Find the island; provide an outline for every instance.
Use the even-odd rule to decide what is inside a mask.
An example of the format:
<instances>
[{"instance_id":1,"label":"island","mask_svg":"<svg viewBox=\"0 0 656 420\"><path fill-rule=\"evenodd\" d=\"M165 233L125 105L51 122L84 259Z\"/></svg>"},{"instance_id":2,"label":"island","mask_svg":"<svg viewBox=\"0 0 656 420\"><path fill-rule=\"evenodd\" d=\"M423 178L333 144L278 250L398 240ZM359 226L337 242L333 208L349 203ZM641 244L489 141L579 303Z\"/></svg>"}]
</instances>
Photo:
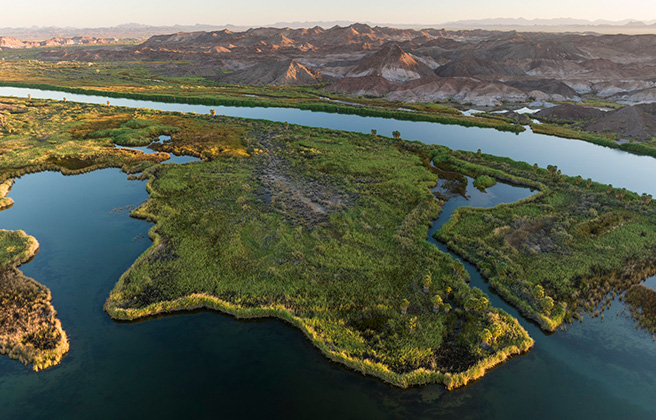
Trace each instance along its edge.
<instances>
[{"instance_id":1,"label":"island","mask_svg":"<svg viewBox=\"0 0 656 420\"><path fill-rule=\"evenodd\" d=\"M498 182L533 187L537 193L522 201L485 210L460 208L436 236L477 266L501 295L548 331L581 316L584 311L602 310L609 293L624 291L652 271L654 233L648 229L656 216L651 198L562 174L553 166L546 168L483 154L449 150L445 147L370 134L361 134L216 115L199 115L48 100L2 98L3 115L0 174L5 182L26 173L49 170L70 174L117 166L131 176L148 180L149 200L131 214L152 222L152 245L118 281L104 305L108 314L116 320L135 320L159 314L198 309L218 310L241 318L276 317L300 329L327 358L400 387L439 382L451 389L467 384L510 357L530 350L534 341L512 316L492 306L483 291L469 286L462 265L427 241L429 228L445 203L431 191L441 177L464 183L469 176L488 186ZM52 329L20 339L37 349L56 350L59 358L42 356L20 359L40 369L56 363L67 350L66 338L48 306ZM34 245L20 232L5 233L21 239L24 248L7 245L22 257L7 257L3 284L13 285L11 277L27 282L14 267L33 254ZM17 293L21 300L50 304L47 289L32 282ZM185 164L164 164L170 153L197 156L202 161ZM153 154L130 148L149 145ZM164 142L153 142L158 136L166 136Z\"/></svg>"}]
</instances>

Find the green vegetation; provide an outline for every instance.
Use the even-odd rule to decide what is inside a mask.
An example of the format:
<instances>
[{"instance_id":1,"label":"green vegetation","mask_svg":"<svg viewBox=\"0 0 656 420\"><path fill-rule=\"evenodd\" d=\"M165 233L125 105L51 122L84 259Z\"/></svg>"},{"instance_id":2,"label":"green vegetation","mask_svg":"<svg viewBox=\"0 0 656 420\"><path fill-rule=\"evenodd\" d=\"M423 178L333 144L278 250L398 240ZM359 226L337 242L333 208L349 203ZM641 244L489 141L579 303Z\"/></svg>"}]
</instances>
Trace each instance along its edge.
<instances>
[{"instance_id":1,"label":"green vegetation","mask_svg":"<svg viewBox=\"0 0 656 420\"><path fill-rule=\"evenodd\" d=\"M149 200L132 214L156 223L151 233L154 243L118 281L104 308L115 319L131 320L165 312L205 308L223 311L239 317L277 317L298 327L327 357L401 387L437 381L451 388L462 386L510 356L529 350L534 342L514 318L492 306L484 292L468 287L463 266L425 240L431 223L440 212L440 203L430 191L439 175L472 176L483 186L495 180L533 187L541 191L527 200L486 210L460 209L437 235L452 248L476 264L503 296L548 330L575 315L573 311L607 304L603 297L615 290L622 290L653 271L655 233L648 228L656 222L651 198L561 175L556 167L540 168L478 153L457 152L441 147L382 137L209 115L201 116L49 101L2 99L0 103L5 116L0 143L0 181L33 171L56 170L71 174L113 165L148 180ZM152 147L163 152L147 155L135 150L114 148L114 144L146 144L150 136L168 133L172 140ZM165 151L200 156L201 163L158 165L167 158ZM40 334L36 342L50 343L48 335Z\"/></svg>"},{"instance_id":2,"label":"green vegetation","mask_svg":"<svg viewBox=\"0 0 656 420\"><path fill-rule=\"evenodd\" d=\"M475 187L483 191L493 186L497 183L496 179L487 175L480 175L474 180L473 185Z\"/></svg>"},{"instance_id":3,"label":"green vegetation","mask_svg":"<svg viewBox=\"0 0 656 420\"><path fill-rule=\"evenodd\" d=\"M4 118L0 123L0 183L25 173L49 170L59 171L66 174L75 174L106 167L119 167L127 171L139 170L145 166L168 159L168 155L162 153L146 155L135 150L114 148L114 144L126 140L126 133L120 130L110 130L119 127L123 124L130 125L132 120L139 124L140 111L127 111L117 112L114 108L93 106L60 102L2 98L0 104ZM152 129L146 127L125 129L141 134ZM98 130L109 130L103 138L98 135ZM153 122L156 129L163 126Z\"/></svg>"},{"instance_id":4,"label":"green vegetation","mask_svg":"<svg viewBox=\"0 0 656 420\"><path fill-rule=\"evenodd\" d=\"M0 62L0 72L3 76L0 86L11 86L55 90L74 93L166 102L226 106L263 107L289 107L320 112L347 114L416 121L426 121L447 124L493 128L501 131L520 132L525 130L523 126L495 118L463 116L458 110L443 105L426 103L412 104L368 98L355 98L330 93L315 87L290 87L223 85L201 78L171 78L151 73L150 67L158 63L130 62L115 63L49 62L21 59L11 59Z\"/></svg>"},{"instance_id":5,"label":"green vegetation","mask_svg":"<svg viewBox=\"0 0 656 420\"><path fill-rule=\"evenodd\" d=\"M31 364L35 372L57 364L68 350L69 346L66 335L51 304L51 295L47 288L24 276L15 266L27 261L38 251L38 241L21 231L12 231L0 230L0 309L0 354L5 354L26 364Z\"/></svg>"},{"instance_id":6,"label":"green vegetation","mask_svg":"<svg viewBox=\"0 0 656 420\"><path fill-rule=\"evenodd\" d=\"M574 125L559 125L551 123L545 123L539 124L531 123L531 130L536 133L550 135L565 138L582 140L599 145L624 151L635 154L656 157L656 145L651 142L627 142L619 143L617 134L607 133L592 133L581 130Z\"/></svg>"},{"instance_id":7,"label":"green vegetation","mask_svg":"<svg viewBox=\"0 0 656 420\"><path fill-rule=\"evenodd\" d=\"M633 285L626 293L624 297L624 301L627 305L633 317L637 322L640 327L656 335L656 291L648 288L643 285Z\"/></svg>"},{"instance_id":8,"label":"green vegetation","mask_svg":"<svg viewBox=\"0 0 656 420\"><path fill-rule=\"evenodd\" d=\"M113 139L114 144L122 146L146 146L151 143L156 138L161 135L169 135L178 130L176 127L158 124L154 124L152 120L140 119L131 119L122 124L117 128L109 128L96 131L89 134L89 138L109 138Z\"/></svg>"},{"instance_id":9,"label":"green vegetation","mask_svg":"<svg viewBox=\"0 0 656 420\"><path fill-rule=\"evenodd\" d=\"M624 290L655 272L656 234L652 228L656 220L656 214L649 198L595 183L561 175L555 166L536 170L528 164L488 156L478 157L474 153L454 152L450 154L441 152L434 159L440 167L455 168L470 174L488 174L504 181L540 189L539 193L526 200L489 209L460 208L435 236L463 257L473 262L502 296L547 330L553 330L562 322L578 316L574 311L581 310L587 311L602 310L610 304L609 294Z\"/></svg>"},{"instance_id":10,"label":"green vegetation","mask_svg":"<svg viewBox=\"0 0 656 420\"><path fill-rule=\"evenodd\" d=\"M330 358L402 387L429 382L442 382L450 388L463 385L510 355L527 350L533 343L516 321L503 312L493 309L481 291L470 289L460 276L453 276L453 260L426 242L428 226L441 209L429 190L438 180L429 165L422 145L371 136L261 122L239 121L250 159L230 157L181 166L155 166L144 172L151 199L132 214L157 223L151 233L155 243L118 282L105 307L114 319L134 319L164 312L206 307L245 317L275 316L296 325ZM234 119L204 116L195 119L219 129ZM496 332L489 344L482 345L481 330ZM199 144L196 154L203 156L212 143ZM443 311L434 312L436 294L442 299Z\"/></svg>"}]
</instances>

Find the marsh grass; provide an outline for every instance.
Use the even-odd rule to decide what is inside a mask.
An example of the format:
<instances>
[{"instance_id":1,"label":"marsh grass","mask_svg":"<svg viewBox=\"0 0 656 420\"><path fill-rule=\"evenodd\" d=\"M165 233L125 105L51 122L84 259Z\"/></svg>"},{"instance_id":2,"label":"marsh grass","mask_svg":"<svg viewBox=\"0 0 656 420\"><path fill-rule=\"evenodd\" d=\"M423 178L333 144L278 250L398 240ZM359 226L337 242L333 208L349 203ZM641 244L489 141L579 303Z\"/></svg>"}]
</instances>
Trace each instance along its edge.
<instances>
[{"instance_id":1,"label":"marsh grass","mask_svg":"<svg viewBox=\"0 0 656 420\"><path fill-rule=\"evenodd\" d=\"M225 156L190 165L154 167L144 172L151 198L132 215L157 223L151 231L153 246L122 276L104 307L116 319L135 319L164 312L202 308L216 309L242 317L274 316L296 325L330 358L401 387L436 381L451 387L464 385L507 357L529 349L533 342L514 319L488 306L463 310L470 297L481 295L452 273L453 259L425 241L429 227L441 209L429 189L438 181L427 162L425 146L391 139L326 130L255 121L229 119L232 133L241 133L247 148L254 152L247 158ZM457 311L434 313L433 294L441 294ZM480 332L487 327L499 333L489 348L481 347ZM424 293L422 282L428 269L431 273L430 293ZM210 141L197 145L199 154L213 145ZM407 314L398 309L407 300Z\"/></svg>"},{"instance_id":2,"label":"marsh grass","mask_svg":"<svg viewBox=\"0 0 656 420\"><path fill-rule=\"evenodd\" d=\"M625 293L624 300L630 311L632 316L639 326L652 334L656 334L656 291L650 289L643 285L634 285Z\"/></svg>"},{"instance_id":3,"label":"marsh grass","mask_svg":"<svg viewBox=\"0 0 656 420\"><path fill-rule=\"evenodd\" d=\"M437 235L451 247L475 264L505 298L550 330L587 303L599 308L606 294L628 287L639 276L653 270L654 206L631 192L608 193L608 187L563 176L553 168L546 170L506 159L382 137L217 116L200 116L49 101L2 99L12 110L0 146L0 173L4 180L30 171L55 170L71 174L114 165L148 180L149 200L131 215L153 221L152 245L120 279L105 304L106 312L118 319L135 319L164 312L202 308L216 309L242 317L274 316L298 326L327 357L401 387L437 381L450 388L461 386L512 355L527 351L534 343L517 321L504 312L491 307L482 291L470 288L454 260L426 241L427 230L442 208L429 189L437 184L437 173L486 177L539 190L534 196L516 203L484 210L460 209ZM145 155L135 150L113 148L127 131L149 130L143 138L162 132L164 126L172 139L154 149L202 157L202 161L183 165L157 165L167 157L165 153ZM434 313L437 294L444 309ZM427 272L431 279L427 294L424 289Z\"/></svg>"},{"instance_id":4,"label":"marsh grass","mask_svg":"<svg viewBox=\"0 0 656 420\"><path fill-rule=\"evenodd\" d=\"M6 354L10 357L32 366L35 371L47 368L57 364L69 349L68 341L52 305L50 292L46 287L23 275L16 267L34 256L38 251L39 245L35 238L28 236L22 231L12 231L0 230L0 309L0 354Z\"/></svg>"},{"instance_id":5,"label":"marsh grass","mask_svg":"<svg viewBox=\"0 0 656 420\"><path fill-rule=\"evenodd\" d=\"M528 164L512 162L508 159L485 156L481 158L467 152L455 152L449 155L437 154L436 160L471 173L488 172L491 176L505 171L507 180L539 189L540 193L521 201L488 209L463 208L458 210L436 235L452 249L475 265L501 295L547 330L552 330L573 316L574 312L601 308L608 294L621 292L655 272L656 248L654 244L656 234L651 227L656 221L656 215L653 205L635 195L608 194L608 187L590 181L582 184L577 178L556 175L553 171L541 169L534 170Z\"/></svg>"}]
</instances>

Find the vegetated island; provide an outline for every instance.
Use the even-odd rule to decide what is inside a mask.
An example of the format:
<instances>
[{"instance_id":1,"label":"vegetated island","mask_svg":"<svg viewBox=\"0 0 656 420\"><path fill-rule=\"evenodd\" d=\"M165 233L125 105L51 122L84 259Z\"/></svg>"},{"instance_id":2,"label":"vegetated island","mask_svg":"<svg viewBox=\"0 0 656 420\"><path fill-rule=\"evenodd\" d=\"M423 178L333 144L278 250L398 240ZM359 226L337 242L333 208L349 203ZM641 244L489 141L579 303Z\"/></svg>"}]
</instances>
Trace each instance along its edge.
<instances>
[{"instance_id":1,"label":"vegetated island","mask_svg":"<svg viewBox=\"0 0 656 420\"><path fill-rule=\"evenodd\" d=\"M442 153L436 156L436 164L443 168L463 168L474 173L484 173L511 182L536 188L541 192L524 200L487 209L462 208L458 210L435 236L460 255L473 263L503 297L547 330L555 330L562 322L580 318L585 311L597 316L610 305L612 297L656 273L656 233L652 228L656 219L651 195L637 194L577 177L564 176L554 165L544 169L506 159L466 152Z\"/></svg>"},{"instance_id":2,"label":"vegetated island","mask_svg":"<svg viewBox=\"0 0 656 420\"><path fill-rule=\"evenodd\" d=\"M441 204L430 191L443 169L477 178L484 175L501 181L531 186L541 191L535 197L515 205L521 210L525 205L551 199L551 206L571 197L590 196L607 206L594 211L562 206L563 217L575 218L596 233L579 239L587 247L604 249L617 232L637 244L649 241L652 235L634 228L654 217L651 203L630 202L606 194L604 187L525 164L486 155L452 151L447 148L376 136L209 115L201 116L50 101L3 99L14 110L7 112L2 143L8 152L0 156L0 172L7 175L47 169L78 172L113 165L148 181L149 200L132 214L156 223L151 232L154 243L120 279L106 302L105 309L115 319L131 320L165 312L203 308L215 309L241 317L276 317L298 326L328 358L401 387L433 382L452 388L464 385L511 356L529 350L534 342L516 320L490 304L486 294L467 285L463 266L426 241L429 226L440 212ZM550 278L533 278L546 291L539 301L544 315L555 324L566 320L573 310L550 293ZM606 272L589 269L603 279L628 262L638 263L648 251L634 252L630 246L620 258L610 259L602 252L589 256L582 247L573 251L610 269ZM149 146L163 152L149 155L131 149L116 149L113 144L146 145L159 134L171 135L171 141ZM203 162L159 165L168 151L201 157ZM609 230L602 229L605 211L623 217L624 224ZM521 295L513 302L521 308L533 305L537 297ZM564 258L563 270L573 270L580 261ZM604 287L592 282L578 285L602 293ZM500 206L491 211L505 210L512 218L514 206ZM478 244L477 233L464 242ZM548 208L534 208L536 218ZM41 123L49 135L37 132ZM522 276L513 279L523 285Z\"/></svg>"},{"instance_id":3,"label":"vegetated island","mask_svg":"<svg viewBox=\"0 0 656 420\"><path fill-rule=\"evenodd\" d=\"M69 346L66 335L51 303L51 295L49 290L32 279L26 277L16 267L33 257L38 251L39 245L35 238L29 236L22 231L12 231L0 230L0 354L5 354L26 364L32 365L35 372L57 364L68 350Z\"/></svg>"}]
</instances>

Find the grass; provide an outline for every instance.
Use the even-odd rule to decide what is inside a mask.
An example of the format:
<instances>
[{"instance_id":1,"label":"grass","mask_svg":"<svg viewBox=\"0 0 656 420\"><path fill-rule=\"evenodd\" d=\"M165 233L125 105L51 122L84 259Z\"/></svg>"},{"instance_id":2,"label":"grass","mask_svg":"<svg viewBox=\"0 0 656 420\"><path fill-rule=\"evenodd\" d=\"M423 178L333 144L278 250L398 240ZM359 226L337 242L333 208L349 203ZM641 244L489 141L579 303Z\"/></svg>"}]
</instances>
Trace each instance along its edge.
<instances>
[{"instance_id":1,"label":"grass","mask_svg":"<svg viewBox=\"0 0 656 420\"><path fill-rule=\"evenodd\" d=\"M388 101L377 98L355 98L327 92L319 87L290 87L223 85L202 78L170 77L154 74L152 69L158 62L132 62L112 63L52 62L14 58L0 62L0 71L3 76L0 86L10 86L57 90L65 92L167 102L213 105L256 107L290 107L320 112L348 114L416 121L426 121L447 124L493 128L503 131L522 132L525 128L508 121L485 117L466 117L454 108L439 104L425 103L414 104L395 101Z\"/></svg>"},{"instance_id":2,"label":"grass","mask_svg":"<svg viewBox=\"0 0 656 420\"><path fill-rule=\"evenodd\" d=\"M490 306L479 290L472 289L458 276L453 276L453 259L425 241L429 226L441 209L429 190L437 181L421 148L415 144L364 135L215 117L195 117L209 126L240 125L250 157L225 157L182 166L155 166L145 172L151 199L132 214L157 223L151 234L154 244L117 283L104 308L114 318L131 320L163 312L204 308L216 309L242 317L276 316L300 328L324 354L351 367L403 387L436 381L451 387L464 385L507 357L528 350L533 342L514 319ZM433 298L438 293L450 310L433 313ZM429 294L423 291L422 280L428 270L432 278ZM485 344L480 336L485 329L496 332ZM197 154L203 156L213 143L198 145ZM409 307L405 316L400 309L406 299ZM480 306L470 307L468 302L480 300Z\"/></svg>"},{"instance_id":3,"label":"grass","mask_svg":"<svg viewBox=\"0 0 656 420\"><path fill-rule=\"evenodd\" d=\"M426 241L429 227L442 208L430 191L442 170L471 176L488 185L489 179L534 187L541 192L526 200L485 210L460 209L437 235L477 266L503 296L549 331L575 315L575 310L601 306L607 293L624 289L654 270L654 208L647 198L575 178L562 177L556 168L541 169L502 158L375 136L208 115L203 116L46 101L2 100L7 117L0 145L0 180L28 172L54 169L70 174L112 165L148 180L149 200L131 214L154 222L151 246L119 280L104 307L114 319L132 320L164 312L205 308L219 310L240 317L277 317L298 327L329 358L400 387L436 382L451 388L463 386L506 358L530 349L533 341L515 319L491 305L481 290L469 288L453 259ZM166 157L112 147L123 139L146 138L166 131L172 139L157 148L201 157L201 163L158 165Z\"/></svg>"},{"instance_id":4,"label":"grass","mask_svg":"<svg viewBox=\"0 0 656 420\"><path fill-rule=\"evenodd\" d=\"M448 165L472 173L506 174L507 181L540 189L540 193L526 200L489 209L460 208L436 236L460 255L474 263L500 294L547 330L553 330L562 323L578 316L575 312L601 310L607 306L609 294L623 291L656 271L656 249L653 245L656 235L651 227L656 221L656 213L650 199L577 178L561 176L555 167L534 170L531 166L501 158L481 157L465 152L436 156L442 165Z\"/></svg>"},{"instance_id":5,"label":"grass","mask_svg":"<svg viewBox=\"0 0 656 420\"><path fill-rule=\"evenodd\" d=\"M50 291L33 280L24 276L16 267L34 256L38 250L38 241L21 231L12 231L0 230L0 309L0 352L31 366L36 371L56 365L67 352L69 348L68 340L52 305Z\"/></svg>"},{"instance_id":6,"label":"grass","mask_svg":"<svg viewBox=\"0 0 656 420\"><path fill-rule=\"evenodd\" d=\"M624 301L628 307L633 317L640 327L648 331L653 334L656 334L656 291L650 289L643 285L633 285L626 293L624 297Z\"/></svg>"},{"instance_id":7,"label":"grass","mask_svg":"<svg viewBox=\"0 0 656 420\"><path fill-rule=\"evenodd\" d=\"M487 175L480 175L475 179L473 183L474 187L479 189L479 190L483 191L493 186L497 183L496 179Z\"/></svg>"}]
</instances>

